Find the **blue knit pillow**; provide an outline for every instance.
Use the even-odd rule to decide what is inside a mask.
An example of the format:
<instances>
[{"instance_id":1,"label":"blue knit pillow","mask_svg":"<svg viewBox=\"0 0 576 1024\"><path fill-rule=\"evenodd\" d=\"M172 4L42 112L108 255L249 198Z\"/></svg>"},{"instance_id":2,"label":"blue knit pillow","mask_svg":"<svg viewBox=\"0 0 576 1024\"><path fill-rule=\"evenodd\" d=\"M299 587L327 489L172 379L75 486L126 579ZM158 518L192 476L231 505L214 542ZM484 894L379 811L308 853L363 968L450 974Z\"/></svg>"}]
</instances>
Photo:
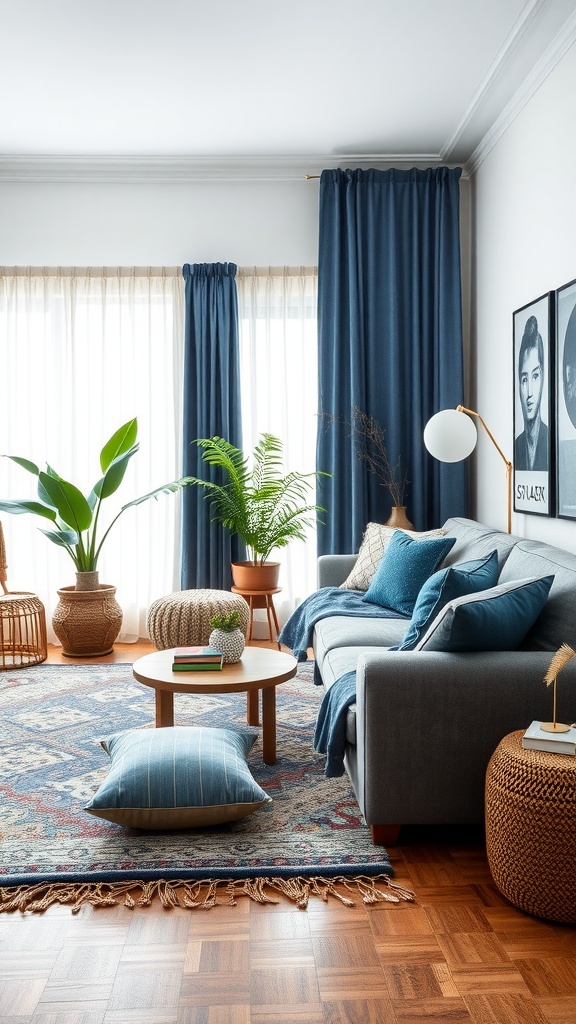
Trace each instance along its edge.
<instances>
[{"instance_id":1,"label":"blue knit pillow","mask_svg":"<svg viewBox=\"0 0 576 1024\"><path fill-rule=\"evenodd\" d=\"M499 571L497 550L495 550L486 557L457 564L437 571L425 582L418 596L407 632L398 648L400 650L412 650L424 635L440 611L448 602L465 595L486 590L496 585Z\"/></svg>"},{"instance_id":2,"label":"blue knit pillow","mask_svg":"<svg viewBox=\"0 0 576 1024\"><path fill-rule=\"evenodd\" d=\"M217 824L236 820L251 814L270 800L251 775L246 758L256 738L255 734L238 733L231 730L202 727L174 727L168 728L130 730L113 735L100 742L112 759L107 777L85 808L91 814L125 826L150 830L179 829Z\"/></svg>"},{"instance_id":3,"label":"blue knit pillow","mask_svg":"<svg viewBox=\"0 0 576 1024\"><path fill-rule=\"evenodd\" d=\"M415 651L437 651L450 652L514 650L518 648L545 605L554 577L550 576L518 580L502 584L481 593L469 595L450 602L443 608L424 636L415 647Z\"/></svg>"},{"instance_id":4,"label":"blue knit pillow","mask_svg":"<svg viewBox=\"0 0 576 1024\"><path fill-rule=\"evenodd\" d=\"M449 537L415 540L398 529L392 537L367 591L362 600L381 605L408 617L412 614L417 597L426 580L434 573L455 542L455 537Z\"/></svg>"}]
</instances>

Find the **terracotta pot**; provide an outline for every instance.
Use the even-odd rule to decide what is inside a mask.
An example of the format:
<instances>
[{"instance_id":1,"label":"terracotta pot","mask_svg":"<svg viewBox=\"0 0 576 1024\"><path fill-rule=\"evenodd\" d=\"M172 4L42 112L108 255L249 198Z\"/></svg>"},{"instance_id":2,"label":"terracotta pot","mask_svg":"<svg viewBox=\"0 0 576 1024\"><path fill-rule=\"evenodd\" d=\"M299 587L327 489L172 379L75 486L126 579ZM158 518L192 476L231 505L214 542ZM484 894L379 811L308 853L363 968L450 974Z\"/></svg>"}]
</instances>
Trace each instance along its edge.
<instances>
[{"instance_id":1,"label":"terracotta pot","mask_svg":"<svg viewBox=\"0 0 576 1024\"><path fill-rule=\"evenodd\" d=\"M253 591L262 590L267 591L275 589L278 585L280 562L266 562L261 565L245 561L231 564L234 585L241 591Z\"/></svg>"},{"instance_id":2,"label":"terracotta pot","mask_svg":"<svg viewBox=\"0 0 576 1024\"><path fill-rule=\"evenodd\" d=\"M81 591L72 586L64 587L58 590L60 600L54 612L52 623L56 635L62 644L62 654L71 657L101 656L111 652L115 641L120 631L123 615L121 608L115 599L116 587L103 584L96 590Z\"/></svg>"},{"instance_id":3,"label":"terracotta pot","mask_svg":"<svg viewBox=\"0 0 576 1024\"><path fill-rule=\"evenodd\" d=\"M407 530L414 530L414 527L407 517L405 506L393 506L391 510L391 514L385 525Z\"/></svg>"}]
</instances>

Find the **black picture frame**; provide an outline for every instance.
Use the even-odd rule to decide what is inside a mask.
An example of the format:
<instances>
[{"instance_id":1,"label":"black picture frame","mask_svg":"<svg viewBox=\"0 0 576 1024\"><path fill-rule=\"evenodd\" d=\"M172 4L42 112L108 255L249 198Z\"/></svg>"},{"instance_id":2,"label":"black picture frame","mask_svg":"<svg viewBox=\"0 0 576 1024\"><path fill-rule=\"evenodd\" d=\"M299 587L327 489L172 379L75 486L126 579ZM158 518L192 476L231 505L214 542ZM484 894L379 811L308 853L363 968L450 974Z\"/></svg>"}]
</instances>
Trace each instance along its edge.
<instances>
[{"instance_id":1,"label":"black picture frame","mask_svg":"<svg viewBox=\"0 0 576 1024\"><path fill-rule=\"evenodd\" d=\"M514 437L513 478L514 511L525 514L547 516L555 516L556 475L555 470L554 388L554 327L555 319L554 292L549 291L514 311L513 315Z\"/></svg>"},{"instance_id":2,"label":"black picture frame","mask_svg":"<svg viewBox=\"0 0 576 1024\"><path fill-rule=\"evenodd\" d=\"M576 278L556 290L555 315L556 406L557 497L557 516L561 518L576 519Z\"/></svg>"}]
</instances>

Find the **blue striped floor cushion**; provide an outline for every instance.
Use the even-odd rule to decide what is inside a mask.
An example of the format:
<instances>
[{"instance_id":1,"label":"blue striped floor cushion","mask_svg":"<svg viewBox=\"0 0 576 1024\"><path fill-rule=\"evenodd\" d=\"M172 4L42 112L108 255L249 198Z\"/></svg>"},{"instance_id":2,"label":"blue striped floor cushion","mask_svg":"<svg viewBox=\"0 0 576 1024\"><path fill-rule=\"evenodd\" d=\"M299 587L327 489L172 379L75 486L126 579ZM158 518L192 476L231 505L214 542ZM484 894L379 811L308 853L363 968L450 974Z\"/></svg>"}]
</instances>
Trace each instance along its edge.
<instances>
[{"instance_id":1,"label":"blue striped floor cushion","mask_svg":"<svg viewBox=\"0 0 576 1024\"><path fill-rule=\"evenodd\" d=\"M212 825L240 819L254 812L271 800L252 777L246 758L256 738L255 734L203 727L166 727L168 728L130 730L115 734L101 741L103 748L110 756L110 769L106 778L84 809L91 814L125 826L149 830L179 829Z\"/></svg>"}]
</instances>

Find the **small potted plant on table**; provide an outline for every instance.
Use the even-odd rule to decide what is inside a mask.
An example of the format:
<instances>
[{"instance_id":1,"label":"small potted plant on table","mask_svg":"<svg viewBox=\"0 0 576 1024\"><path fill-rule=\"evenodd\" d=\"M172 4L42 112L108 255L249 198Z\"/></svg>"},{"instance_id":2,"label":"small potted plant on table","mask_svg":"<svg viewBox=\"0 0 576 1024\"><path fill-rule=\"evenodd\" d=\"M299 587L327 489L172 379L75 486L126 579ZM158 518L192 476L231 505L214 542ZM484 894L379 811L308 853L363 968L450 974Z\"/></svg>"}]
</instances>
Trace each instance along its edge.
<instances>
[{"instance_id":1,"label":"small potted plant on table","mask_svg":"<svg viewBox=\"0 0 576 1024\"><path fill-rule=\"evenodd\" d=\"M240 627L240 619L238 610L234 610L228 613L217 614L210 619L212 631L209 637L209 646L222 653L225 664L234 664L241 660L245 645L245 637Z\"/></svg>"}]
</instances>

